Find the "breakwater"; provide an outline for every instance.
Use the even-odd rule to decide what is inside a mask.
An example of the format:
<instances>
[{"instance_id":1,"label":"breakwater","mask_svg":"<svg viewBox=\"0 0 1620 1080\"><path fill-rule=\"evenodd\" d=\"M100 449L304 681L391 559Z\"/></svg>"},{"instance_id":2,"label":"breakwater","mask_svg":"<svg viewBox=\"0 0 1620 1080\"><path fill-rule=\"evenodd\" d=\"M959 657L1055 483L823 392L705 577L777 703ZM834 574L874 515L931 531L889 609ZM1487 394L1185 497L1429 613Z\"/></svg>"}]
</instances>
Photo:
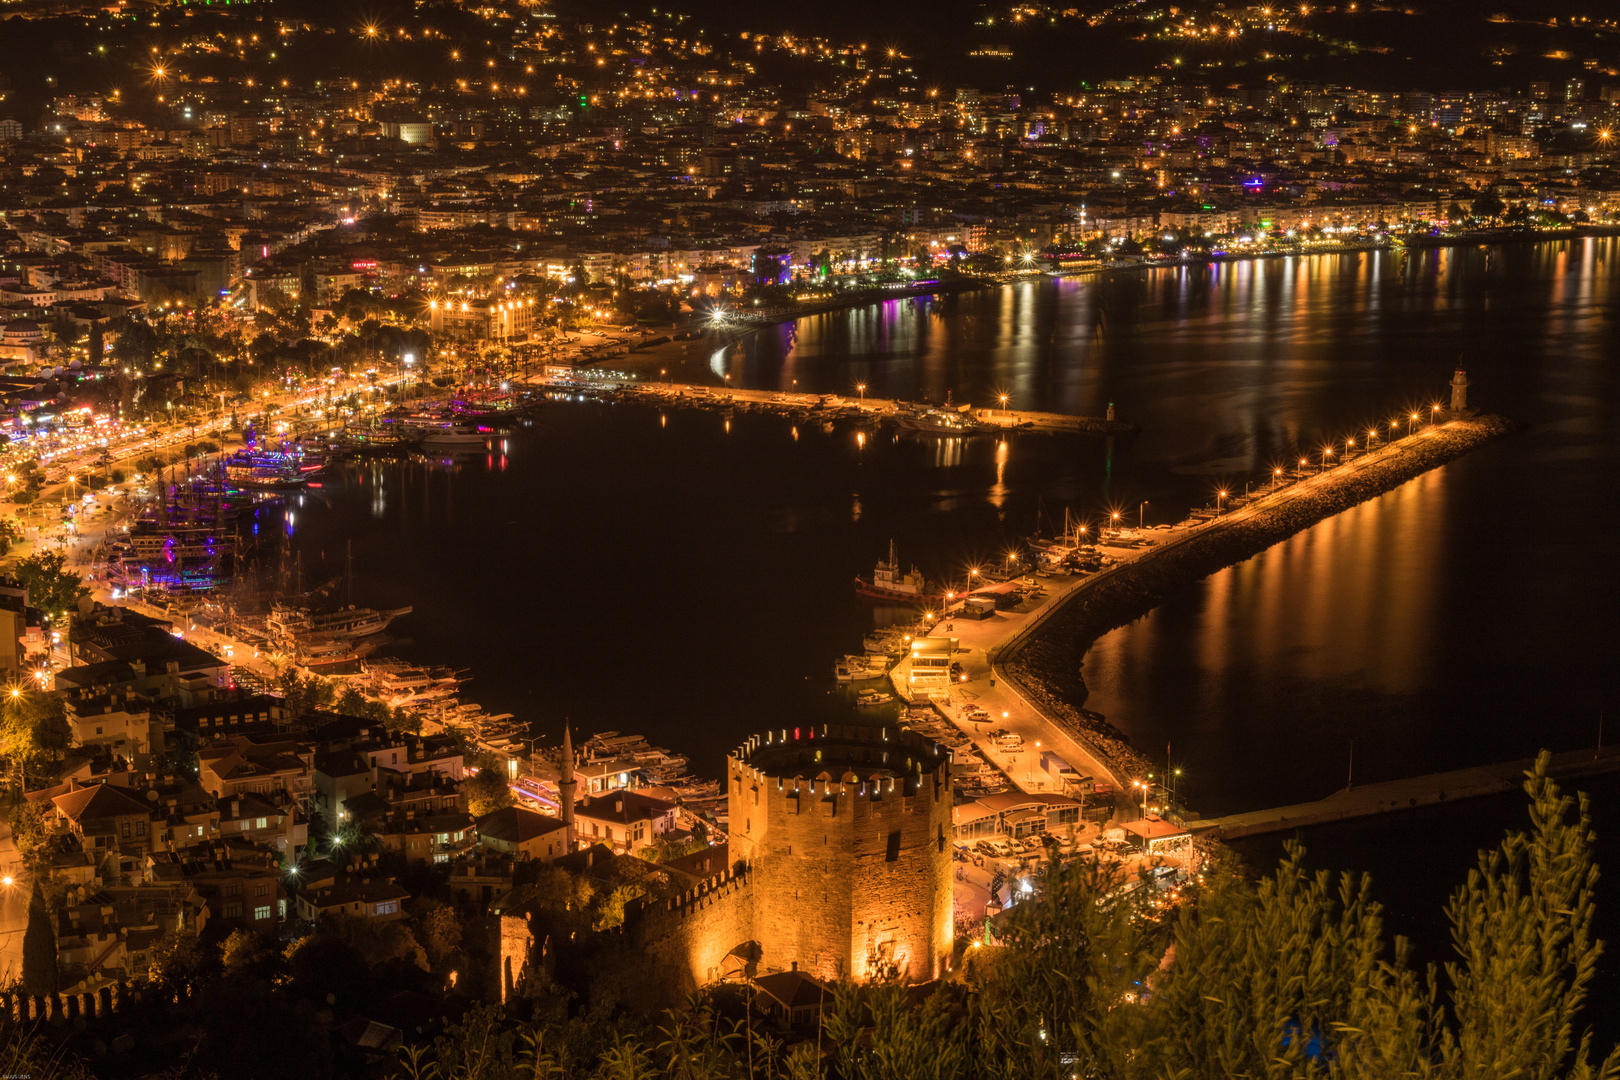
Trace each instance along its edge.
<instances>
[{"instance_id":1,"label":"breakwater","mask_svg":"<svg viewBox=\"0 0 1620 1080\"><path fill-rule=\"evenodd\" d=\"M1083 708L1088 693L1081 668L1091 644L1108 632L1148 613L1177 589L1243 561L1325 519L1378 496L1517 427L1516 423L1495 415L1456 420L1371 458L1342 465L1317 481L1246 508L1088 582L1002 650L996 661L1000 674L1012 682L1055 723L1067 729L1120 775L1138 776L1154 768L1103 715Z\"/></svg>"}]
</instances>

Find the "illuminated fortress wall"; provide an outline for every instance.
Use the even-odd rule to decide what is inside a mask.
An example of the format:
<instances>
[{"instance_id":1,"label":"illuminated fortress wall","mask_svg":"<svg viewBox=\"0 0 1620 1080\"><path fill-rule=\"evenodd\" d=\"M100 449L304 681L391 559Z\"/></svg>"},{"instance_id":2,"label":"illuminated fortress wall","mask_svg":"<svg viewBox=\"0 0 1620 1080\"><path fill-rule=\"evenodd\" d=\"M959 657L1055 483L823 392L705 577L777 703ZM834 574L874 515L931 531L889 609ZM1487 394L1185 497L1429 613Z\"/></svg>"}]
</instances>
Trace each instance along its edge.
<instances>
[{"instance_id":1,"label":"illuminated fortress wall","mask_svg":"<svg viewBox=\"0 0 1620 1080\"><path fill-rule=\"evenodd\" d=\"M584 974L593 1000L613 999L639 1011L681 1005L692 990L721 979L796 966L826 979L927 981L945 973L953 946L950 753L947 749L920 736L891 728L824 725L755 737L728 757L727 777L733 869L679 895L627 904L623 926L593 936ZM502 995L509 996L544 959L527 918L501 919Z\"/></svg>"},{"instance_id":2,"label":"illuminated fortress wall","mask_svg":"<svg viewBox=\"0 0 1620 1080\"><path fill-rule=\"evenodd\" d=\"M693 889L668 898L628 905L623 926L598 936L605 948L592 959L591 997L609 996L641 1012L682 1005L697 988L746 970L751 974L758 951L754 941L754 879L748 869L731 870Z\"/></svg>"}]
</instances>

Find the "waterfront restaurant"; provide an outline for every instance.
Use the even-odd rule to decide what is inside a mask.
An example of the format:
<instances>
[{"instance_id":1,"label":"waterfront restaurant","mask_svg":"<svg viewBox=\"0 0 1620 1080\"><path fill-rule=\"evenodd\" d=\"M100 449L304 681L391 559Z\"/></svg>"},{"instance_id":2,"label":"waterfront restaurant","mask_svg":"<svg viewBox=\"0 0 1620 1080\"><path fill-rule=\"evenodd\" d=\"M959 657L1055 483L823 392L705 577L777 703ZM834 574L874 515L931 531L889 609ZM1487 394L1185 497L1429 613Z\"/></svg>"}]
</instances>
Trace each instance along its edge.
<instances>
[{"instance_id":1,"label":"waterfront restaurant","mask_svg":"<svg viewBox=\"0 0 1620 1080\"><path fill-rule=\"evenodd\" d=\"M998 836L1022 838L1048 832L1061 835L1067 826L1080 826L1081 802L1066 795L1010 791L991 795L953 807L953 835L957 841L969 841Z\"/></svg>"},{"instance_id":2,"label":"waterfront restaurant","mask_svg":"<svg viewBox=\"0 0 1620 1080\"><path fill-rule=\"evenodd\" d=\"M955 637L916 637L911 644L907 690L913 699L947 695L951 688L950 666L958 641Z\"/></svg>"}]
</instances>

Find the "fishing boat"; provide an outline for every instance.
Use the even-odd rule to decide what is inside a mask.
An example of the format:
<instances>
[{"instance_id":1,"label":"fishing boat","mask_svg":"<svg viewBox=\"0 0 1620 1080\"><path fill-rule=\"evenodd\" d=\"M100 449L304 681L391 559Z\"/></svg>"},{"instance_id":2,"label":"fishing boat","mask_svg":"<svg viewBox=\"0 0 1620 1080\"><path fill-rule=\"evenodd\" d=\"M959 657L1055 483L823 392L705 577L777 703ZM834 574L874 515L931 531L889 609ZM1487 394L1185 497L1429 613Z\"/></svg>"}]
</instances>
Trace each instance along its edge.
<instances>
[{"instance_id":1,"label":"fishing boat","mask_svg":"<svg viewBox=\"0 0 1620 1080\"><path fill-rule=\"evenodd\" d=\"M888 562L879 561L876 565L873 577L870 581L858 576L854 579L856 591L863 596L876 599L916 603L932 602L943 598L941 593L929 591L929 587L915 567L908 573L901 573L895 552L895 546L891 539Z\"/></svg>"}]
</instances>

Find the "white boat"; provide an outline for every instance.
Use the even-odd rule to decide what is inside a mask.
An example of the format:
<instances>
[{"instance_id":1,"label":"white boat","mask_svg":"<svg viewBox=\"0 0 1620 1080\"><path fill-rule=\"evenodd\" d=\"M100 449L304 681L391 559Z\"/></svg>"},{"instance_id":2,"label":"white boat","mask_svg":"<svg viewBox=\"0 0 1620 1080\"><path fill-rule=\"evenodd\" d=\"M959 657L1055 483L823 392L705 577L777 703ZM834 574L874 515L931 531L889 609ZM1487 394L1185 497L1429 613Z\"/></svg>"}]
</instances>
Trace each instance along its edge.
<instances>
[{"instance_id":1,"label":"white boat","mask_svg":"<svg viewBox=\"0 0 1620 1080\"><path fill-rule=\"evenodd\" d=\"M892 700L891 695L875 690L870 690L859 693L856 700L859 707L872 707L885 704Z\"/></svg>"},{"instance_id":2,"label":"white boat","mask_svg":"<svg viewBox=\"0 0 1620 1080\"><path fill-rule=\"evenodd\" d=\"M853 682L881 678L885 673L885 668L880 664L874 664L866 657L848 656L835 663L834 670L835 680L841 682Z\"/></svg>"}]
</instances>

